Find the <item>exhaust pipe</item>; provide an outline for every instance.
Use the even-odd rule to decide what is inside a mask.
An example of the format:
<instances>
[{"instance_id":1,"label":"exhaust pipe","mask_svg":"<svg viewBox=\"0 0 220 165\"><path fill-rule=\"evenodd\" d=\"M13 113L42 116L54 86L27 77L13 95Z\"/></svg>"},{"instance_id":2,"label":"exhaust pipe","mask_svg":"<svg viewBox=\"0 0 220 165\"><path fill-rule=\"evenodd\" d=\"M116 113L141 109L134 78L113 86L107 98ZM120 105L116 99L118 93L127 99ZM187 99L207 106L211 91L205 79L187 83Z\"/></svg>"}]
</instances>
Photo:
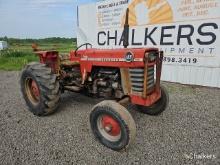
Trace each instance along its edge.
<instances>
[{"instance_id":1,"label":"exhaust pipe","mask_svg":"<svg viewBox=\"0 0 220 165\"><path fill-rule=\"evenodd\" d=\"M126 12L126 16L125 21L123 33L123 44L124 48L127 48L129 45L129 9L127 8Z\"/></svg>"}]
</instances>

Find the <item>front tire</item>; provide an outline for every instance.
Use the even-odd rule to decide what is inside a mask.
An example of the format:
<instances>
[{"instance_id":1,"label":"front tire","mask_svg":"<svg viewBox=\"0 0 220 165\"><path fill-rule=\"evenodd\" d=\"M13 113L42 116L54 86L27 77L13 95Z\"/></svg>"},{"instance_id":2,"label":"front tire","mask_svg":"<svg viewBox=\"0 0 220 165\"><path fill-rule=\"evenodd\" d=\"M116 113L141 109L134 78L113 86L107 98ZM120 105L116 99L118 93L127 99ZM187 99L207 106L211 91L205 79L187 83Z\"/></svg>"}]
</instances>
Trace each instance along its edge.
<instances>
[{"instance_id":1,"label":"front tire","mask_svg":"<svg viewBox=\"0 0 220 165\"><path fill-rule=\"evenodd\" d=\"M90 115L90 123L92 131L95 136L102 144L111 149L117 151L121 150L127 147L128 147L128 145L134 141L136 133L136 128L135 123L131 115L127 110L127 109L118 103L113 101L102 101L94 107Z\"/></svg>"},{"instance_id":2,"label":"front tire","mask_svg":"<svg viewBox=\"0 0 220 165\"><path fill-rule=\"evenodd\" d=\"M53 113L57 109L60 97L60 94L59 83L57 79L55 74L53 74L51 68L48 67L44 64L34 62L27 65L22 72L20 80L21 91L23 95L25 101L30 111L35 115L40 116L44 116Z\"/></svg>"},{"instance_id":3,"label":"front tire","mask_svg":"<svg viewBox=\"0 0 220 165\"><path fill-rule=\"evenodd\" d=\"M151 106L147 107L145 106L137 105L137 110L145 114L152 115L154 116L157 115L161 114L167 107L169 103L169 95L165 87L161 86L161 98L155 103Z\"/></svg>"}]
</instances>

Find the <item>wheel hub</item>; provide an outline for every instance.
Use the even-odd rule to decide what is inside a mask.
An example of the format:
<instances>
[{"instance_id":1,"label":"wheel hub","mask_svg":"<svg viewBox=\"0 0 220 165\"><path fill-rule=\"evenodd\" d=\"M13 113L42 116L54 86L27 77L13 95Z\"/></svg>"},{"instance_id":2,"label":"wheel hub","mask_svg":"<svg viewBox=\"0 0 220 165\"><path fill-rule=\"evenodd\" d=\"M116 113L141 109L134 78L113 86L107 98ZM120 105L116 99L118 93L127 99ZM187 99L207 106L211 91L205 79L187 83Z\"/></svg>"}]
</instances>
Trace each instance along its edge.
<instances>
[{"instance_id":1,"label":"wheel hub","mask_svg":"<svg viewBox=\"0 0 220 165\"><path fill-rule=\"evenodd\" d=\"M25 81L25 88L27 96L29 100L29 102L30 100L32 104L38 104L40 100L40 91L38 86L36 82L31 78L27 78Z\"/></svg>"},{"instance_id":2,"label":"wheel hub","mask_svg":"<svg viewBox=\"0 0 220 165\"><path fill-rule=\"evenodd\" d=\"M111 132L112 128L112 126L110 125L108 125L104 127L105 131L107 132Z\"/></svg>"},{"instance_id":3,"label":"wheel hub","mask_svg":"<svg viewBox=\"0 0 220 165\"><path fill-rule=\"evenodd\" d=\"M102 126L106 132L112 136L118 136L120 134L121 130L119 123L113 118L111 117L112 116L106 115L102 117L102 121L100 122L102 122Z\"/></svg>"},{"instance_id":4,"label":"wheel hub","mask_svg":"<svg viewBox=\"0 0 220 165\"><path fill-rule=\"evenodd\" d=\"M31 85L31 91L32 89L33 95L37 98L35 99L39 99L39 95L40 95L38 86L37 85L35 81L33 79Z\"/></svg>"}]
</instances>

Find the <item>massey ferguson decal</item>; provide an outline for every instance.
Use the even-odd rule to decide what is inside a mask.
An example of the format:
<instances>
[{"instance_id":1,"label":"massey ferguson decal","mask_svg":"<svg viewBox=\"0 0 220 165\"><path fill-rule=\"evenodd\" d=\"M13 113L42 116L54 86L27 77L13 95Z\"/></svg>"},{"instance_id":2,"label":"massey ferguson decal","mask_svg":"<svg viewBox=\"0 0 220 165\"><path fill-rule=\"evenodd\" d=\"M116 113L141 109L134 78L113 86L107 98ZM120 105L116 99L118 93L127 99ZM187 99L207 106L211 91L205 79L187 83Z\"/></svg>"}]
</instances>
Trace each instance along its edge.
<instances>
[{"instance_id":1,"label":"massey ferguson decal","mask_svg":"<svg viewBox=\"0 0 220 165\"><path fill-rule=\"evenodd\" d=\"M130 62L134 61L134 54L133 53L129 51L130 52L127 52L125 56L125 60L126 62Z\"/></svg>"},{"instance_id":2,"label":"massey ferguson decal","mask_svg":"<svg viewBox=\"0 0 220 165\"><path fill-rule=\"evenodd\" d=\"M98 62L96 61L101 62L130 62L134 61L135 62L140 62L144 60L141 58L134 58L133 55L133 53L132 55L129 51L129 53L125 55L125 58L90 58L87 56L83 56L85 57L81 58L81 61L94 61Z\"/></svg>"}]
</instances>

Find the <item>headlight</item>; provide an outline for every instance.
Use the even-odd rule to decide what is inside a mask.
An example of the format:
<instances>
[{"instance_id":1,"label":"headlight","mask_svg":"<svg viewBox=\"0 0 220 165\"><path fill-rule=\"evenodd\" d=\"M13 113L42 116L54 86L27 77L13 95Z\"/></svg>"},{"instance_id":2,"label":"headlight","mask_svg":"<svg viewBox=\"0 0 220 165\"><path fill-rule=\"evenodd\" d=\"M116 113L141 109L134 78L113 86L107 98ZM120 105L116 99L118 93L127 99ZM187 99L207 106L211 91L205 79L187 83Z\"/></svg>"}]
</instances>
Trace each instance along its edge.
<instances>
[{"instance_id":1,"label":"headlight","mask_svg":"<svg viewBox=\"0 0 220 165\"><path fill-rule=\"evenodd\" d=\"M155 61L156 59L156 54L157 56L156 52L148 52L150 53L145 53L145 58L148 58L148 61L151 62Z\"/></svg>"}]
</instances>

